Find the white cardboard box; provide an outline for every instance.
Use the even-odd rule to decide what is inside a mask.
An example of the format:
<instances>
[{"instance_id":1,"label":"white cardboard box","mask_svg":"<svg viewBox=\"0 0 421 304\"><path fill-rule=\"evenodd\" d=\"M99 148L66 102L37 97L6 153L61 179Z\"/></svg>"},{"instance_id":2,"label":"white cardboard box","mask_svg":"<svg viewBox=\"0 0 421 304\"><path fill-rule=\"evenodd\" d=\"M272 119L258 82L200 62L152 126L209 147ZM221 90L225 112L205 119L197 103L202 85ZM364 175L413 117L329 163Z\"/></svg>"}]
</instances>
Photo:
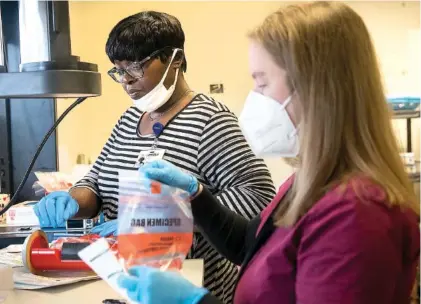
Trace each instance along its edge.
<instances>
[{"instance_id":1,"label":"white cardboard box","mask_svg":"<svg viewBox=\"0 0 421 304\"><path fill-rule=\"evenodd\" d=\"M38 202L30 201L25 202L21 203L14 206L9 209L6 214L6 225L14 225L35 226L40 226L39 221L33 209L33 205Z\"/></svg>"}]
</instances>

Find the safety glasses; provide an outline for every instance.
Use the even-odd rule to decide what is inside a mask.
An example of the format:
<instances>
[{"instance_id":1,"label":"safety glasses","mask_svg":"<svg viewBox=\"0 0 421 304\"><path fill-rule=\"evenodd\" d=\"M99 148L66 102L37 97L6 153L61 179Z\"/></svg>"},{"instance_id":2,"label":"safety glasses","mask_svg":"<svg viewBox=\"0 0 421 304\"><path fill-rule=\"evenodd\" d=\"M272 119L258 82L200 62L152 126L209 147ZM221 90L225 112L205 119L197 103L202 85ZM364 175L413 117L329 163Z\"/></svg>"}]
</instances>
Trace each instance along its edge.
<instances>
[{"instance_id":1,"label":"safety glasses","mask_svg":"<svg viewBox=\"0 0 421 304\"><path fill-rule=\"evenodd\" d=\"M108 75L115 81L118 83L122 83L123 82L123 78L126 74L132 78L137 79L143 78L144 74L145 66L147 62L154 58L165 49L169 48L170 47L166 47L155 51L145 58L140 61L131 63L125 68L118 68L114 67L108 71Z\"/></svg>"}]
</instances>

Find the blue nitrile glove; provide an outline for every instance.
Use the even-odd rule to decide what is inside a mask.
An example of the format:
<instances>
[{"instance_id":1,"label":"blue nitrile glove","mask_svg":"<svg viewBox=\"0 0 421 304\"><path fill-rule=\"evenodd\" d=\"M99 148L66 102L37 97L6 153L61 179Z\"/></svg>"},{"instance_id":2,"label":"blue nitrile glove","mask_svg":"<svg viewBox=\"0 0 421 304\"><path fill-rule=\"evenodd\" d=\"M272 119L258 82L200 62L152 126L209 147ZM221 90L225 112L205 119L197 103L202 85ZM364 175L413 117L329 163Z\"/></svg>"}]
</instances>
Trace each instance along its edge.
<instances>
[{"instance_id":1,"label":"blue nitrile glove","mask_svg":"<svg viewBox=\"0 0 421 304\"><path fill-rule=\"evenodd\" d=\"M189 174L184 172L180 169L174 165L164 160L156 160L147 163L139 168L139 172L143 174L148 178L162 183L167 185L181 189L187 192L192 196L192 195L196 194L199 188L199 184L196 178Z\"/></svg>"},{"instance_id":2,"label":"blue nitrile glove","mask_svg":"<svg viewBox=\"0 0 421 304\"><path fill-rule=\"evenodd\" d=\"M34 211L38 218L40 223L40 227L50 227L54 228L61 227L65 227L66 221L72 218L79 211L79 206L77 202L72 198L68 192L60 191L56 191L48 195L43 198L33 207Z\"/></svg>"},{"instance_id":3,"label":"blue nitrile glove","mask_svg":"<svg viewBox=\"0 0 421 304\"><path fill-rule=\"evenodd\" d=\"M209 292L206 289L197 287L177 273L172 271L161 271L155 268L144 266L136 266L128 270L130 275L121 275L118 279L118 285L127 291L129 298L133 301L144 304L166 304L170 303L175 304L196 304Z\"/></svg>"},{"instance_id":4,"label":"blue nitrile glove","mask_svg":"<svg viewBox=\"0 0 421 304\"><path fill-rule=\"evenodd\" d=\"M102 237L106 237L111 235L116 236L117 234L118 223L117 220L109 220L104 223L97 226L91 229L90 233L93 234L97 234L101 236Z\"/></svg>"}]
</instances>

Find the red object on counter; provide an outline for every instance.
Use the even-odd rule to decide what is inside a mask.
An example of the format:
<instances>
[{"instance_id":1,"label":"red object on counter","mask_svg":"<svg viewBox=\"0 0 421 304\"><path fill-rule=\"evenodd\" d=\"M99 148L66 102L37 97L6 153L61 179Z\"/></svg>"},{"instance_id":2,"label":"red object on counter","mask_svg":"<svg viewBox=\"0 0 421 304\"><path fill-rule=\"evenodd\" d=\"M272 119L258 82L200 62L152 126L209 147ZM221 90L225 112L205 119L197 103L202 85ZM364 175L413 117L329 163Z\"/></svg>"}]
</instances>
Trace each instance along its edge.
<instances>
[{"instance_id":1,"label":"red object on counter","mask_svg":"<svg viewBox=\"0 0 421 304\"><path fill-rule=\"evenodd\" d=\"M56 240L51 243L50 248L58 249L61 250L63 243L93 243L102 237L98 236L100 235L92 234L87 234L89 235L85 235L78 237L62 237ZM117 250L117 242L115 237L107 237L106 239L111 248L112 252Z\"/></svg>"},{"instance_id":2,"label":"red object on counter","mask_svg":"<svg viewBox=\"0 0 421 304\"><path fill-rule=\"evenodd\" d=\"M44 271L91 271L91 268L81 260L61 260L61 251L63 243L92 243L101 237L97 235L88 235L80 237L62 238L53 243L50 248L47 236L44 231L38 230L33 233L26 239L22 253L22 258L25 266L31 273L36 274L42 273ZM110 245L113 251L117 253L116 246L117 244L115 239L109 238Z\"/></svg>"}]
</instances>

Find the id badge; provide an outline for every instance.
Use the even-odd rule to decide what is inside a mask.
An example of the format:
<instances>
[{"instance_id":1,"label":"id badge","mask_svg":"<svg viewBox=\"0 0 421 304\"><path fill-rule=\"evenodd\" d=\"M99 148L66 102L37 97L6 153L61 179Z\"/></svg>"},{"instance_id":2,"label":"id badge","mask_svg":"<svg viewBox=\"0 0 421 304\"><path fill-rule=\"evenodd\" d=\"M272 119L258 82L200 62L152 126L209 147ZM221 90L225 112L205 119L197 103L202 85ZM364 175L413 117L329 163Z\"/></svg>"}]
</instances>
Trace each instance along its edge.
<instances>
[{"instance_id":1,"label":"id badge","mask_svg":"<svg viewBox=\"0 0 421 304\"><path fill-rule=\"evenodd\" d=\"M137 168L145 164L146 163L156 160L158 160L163 159L163 158L165 154L165 149L151 149L153 150L148 150L142 151L140 152L135 164L135 168L136 166Z\"/></svg>"}]
</instances>

